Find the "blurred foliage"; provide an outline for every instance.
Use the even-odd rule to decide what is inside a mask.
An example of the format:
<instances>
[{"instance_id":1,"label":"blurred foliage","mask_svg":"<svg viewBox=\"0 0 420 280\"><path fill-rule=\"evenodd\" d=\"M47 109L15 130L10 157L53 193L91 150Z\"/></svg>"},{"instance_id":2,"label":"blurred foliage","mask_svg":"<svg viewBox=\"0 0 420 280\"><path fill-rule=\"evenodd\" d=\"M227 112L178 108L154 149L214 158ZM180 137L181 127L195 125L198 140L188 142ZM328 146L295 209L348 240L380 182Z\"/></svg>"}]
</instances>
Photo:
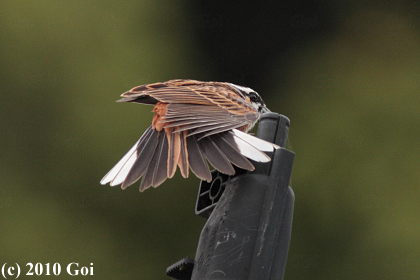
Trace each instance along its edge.
<instances>
[{"instance_id":1,"label":"blurred foliage","mask_svg":"<svg viewBox=\"0 0 420 280\"><path fill-rule=\"evenodd\" d=\"M417 279L420 274L420 206L419 172L420 150L416 140L420 138L420 7L413 1L382 1L366 3L362 1L267 1L251 6L231 1L21 1L1 0L0 21L1 150L0 227L0 263L18 263L22 266L29 262L93 265L96 279L164 279L165 267L186 256L194 256L200 231L205 221L193 214L198 183L196 178L182 179L178 174L159 188L140 194L135 186L122 190L99 185L100 179L140 136L151 120L150 107L114 103L119 94L136 85L178 78L228 81L250 86L259 92L272 110L291 118L290 141L296 154L292 183L296 198L293 233L285 279Z\"/></svg>"}]
</instances>

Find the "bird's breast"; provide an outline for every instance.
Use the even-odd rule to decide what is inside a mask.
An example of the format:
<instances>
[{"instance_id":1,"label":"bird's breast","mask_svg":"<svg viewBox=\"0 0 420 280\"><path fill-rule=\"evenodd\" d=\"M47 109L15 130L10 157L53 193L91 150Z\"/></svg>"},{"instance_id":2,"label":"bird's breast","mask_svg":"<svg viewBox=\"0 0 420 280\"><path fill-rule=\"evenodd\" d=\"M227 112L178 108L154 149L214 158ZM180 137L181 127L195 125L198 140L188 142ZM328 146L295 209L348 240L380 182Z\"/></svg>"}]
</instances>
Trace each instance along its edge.
<instances>
[{"instance_id":1,"label":"bird's breast","mask_svg":"<svg viewBox=\"0 0 420 280\"><path fill-rule=\"evenodd\" d=\"M159 102L154 106L154 107L152 111L154 114L152 122L152 128L158 130L156 131L161 131L167 124L167 122L164 122L162 121L165 116L166 116L167 112L167 103Z\"/></svg>"}]
</instances>

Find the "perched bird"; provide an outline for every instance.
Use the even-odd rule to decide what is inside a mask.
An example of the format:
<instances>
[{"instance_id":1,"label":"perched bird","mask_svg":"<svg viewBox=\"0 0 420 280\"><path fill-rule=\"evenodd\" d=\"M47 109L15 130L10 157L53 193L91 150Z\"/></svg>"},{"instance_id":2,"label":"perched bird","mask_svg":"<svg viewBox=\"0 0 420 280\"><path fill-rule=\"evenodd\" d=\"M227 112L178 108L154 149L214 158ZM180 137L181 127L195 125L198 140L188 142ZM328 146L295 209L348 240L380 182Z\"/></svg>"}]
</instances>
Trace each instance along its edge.
<instances>
[{"instance_id":1,"label":"perched bird","mask_svg":"<svg viewBox=\"0 0 420 280\"><path fill-rule=\"evenodd\" d=\"M245 133L250 130L259 119L262 113L270 112L259 95L250 88L223 82L205 82L194 80L177 79L161 83L156 83L138 86L122 94L119 102L130 102L154 105L152 123L136 143L128 152L101 180L101 184L120 185L124 189L143 177L140 186L140 192L152 186L156 187L163 183L167 178L173 178L178 166L181 174L186 179L189 175L189 168L199 178L210 182L212 178L207 161L216 169L224 174L233 175L235 171L232 165L251 171L255 168L247 158L259 162L267 162L271 160L264 152L280 148L276 145Z\"/></svg>"}]
</instances>

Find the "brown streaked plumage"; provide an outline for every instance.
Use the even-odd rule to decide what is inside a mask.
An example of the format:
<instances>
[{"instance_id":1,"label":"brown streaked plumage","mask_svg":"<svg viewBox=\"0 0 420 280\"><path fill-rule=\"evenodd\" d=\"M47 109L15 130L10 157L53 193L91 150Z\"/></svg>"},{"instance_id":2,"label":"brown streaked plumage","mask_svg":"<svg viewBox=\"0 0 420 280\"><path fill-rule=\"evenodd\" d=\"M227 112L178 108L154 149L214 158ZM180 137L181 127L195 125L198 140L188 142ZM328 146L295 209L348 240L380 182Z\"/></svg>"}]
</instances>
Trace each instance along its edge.
<instances>
[{"instance_id":1,"label":"brown streaked plumage","mask_svg":"<svg viewBox=\"0 0 420 280\"><path fill-rule=\"evenodd\" d=\"M132 102L153 105L153 117L152 124L124 157L101 179L101 184L110 183L111 187L122 183L123 189L134 183L143 176L139 191L143 191L151 186L156 187L163 183L167 178L173 178L178 166L181 174L186 179L189 175L189 168L200 179L210 181L211 177L207 161L215 168L221 172L232 176L235 172L232 164L244 169L252 171L254 167L248 158L255 161L266 162L271 159L263 152L275 150L277 146L245 133L256 123L262 113L269 111L258 94L251 89L229 83L215 82L204 82L193 80L183 80L179 79L165 82L138 86L122 94L119 102Z\"/></svg>"}]
</instances>

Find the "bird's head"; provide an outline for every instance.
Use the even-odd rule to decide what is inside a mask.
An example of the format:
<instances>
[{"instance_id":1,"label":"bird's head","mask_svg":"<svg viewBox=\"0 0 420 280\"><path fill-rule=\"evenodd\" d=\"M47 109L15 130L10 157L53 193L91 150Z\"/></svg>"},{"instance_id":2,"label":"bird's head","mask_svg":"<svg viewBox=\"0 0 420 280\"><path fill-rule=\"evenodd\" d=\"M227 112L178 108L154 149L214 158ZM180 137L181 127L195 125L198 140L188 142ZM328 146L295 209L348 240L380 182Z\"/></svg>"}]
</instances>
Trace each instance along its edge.
<instances>
[{"instance_id":1,"label":"bird's head","mask_svg":"<svg viewBox=\"0 0 420 280\"><path fill-rule=\"evenodd\" d=\"M261 114L269 112L271 112L267 107L264 102L260 96L257 92L250 88L233 84L229 83L229 84L242 98L250 103L254 107L257 112Z\"/></svg>"}]
</instances>

